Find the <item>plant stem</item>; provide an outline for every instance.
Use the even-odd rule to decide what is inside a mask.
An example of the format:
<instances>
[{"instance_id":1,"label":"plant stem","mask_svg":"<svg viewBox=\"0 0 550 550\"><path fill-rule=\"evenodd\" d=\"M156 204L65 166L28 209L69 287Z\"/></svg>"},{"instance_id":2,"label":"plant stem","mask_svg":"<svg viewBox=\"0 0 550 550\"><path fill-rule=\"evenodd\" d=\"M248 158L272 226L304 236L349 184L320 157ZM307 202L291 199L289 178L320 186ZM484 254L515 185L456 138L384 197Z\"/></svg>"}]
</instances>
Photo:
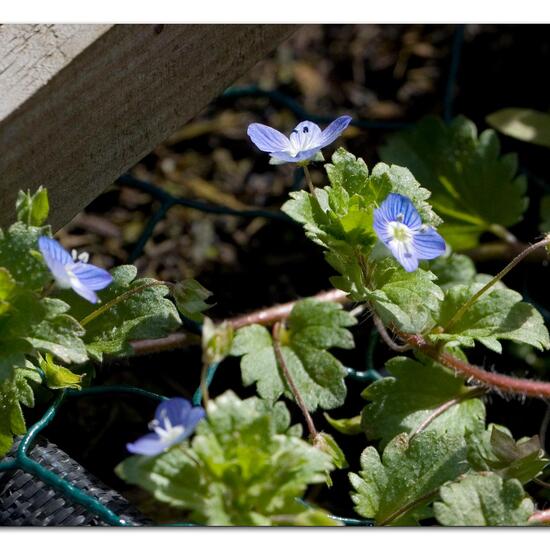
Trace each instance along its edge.
<instances>
[{"instance_id":1,"label":"plant stem","mask_svg":"<svg viewBox=\"0 0 550 550\"><path fill-rule=\"evenodd\" d=\"M310 436L312 441L315 441L318 436L318 432L314 424L313 420L301 395L286 365L280 346L279 336L282 325L278 322L273 327L272 332L274 352L279 366L289 386L297 404L302 412L306 422Z\"/></svg>"},{"instance_id":2,"label":"plant stem","mask_svg":"<svg viewBox=\"0 0 550 550\"><path fill-rule=\"evenodd\" d=\"M90 313L90 314L80 321L81 326L85 326L95 319L116 305L132 295L142 291L143 290L155 286L170 286L167 282L155 281L153 282L144 284L133 288L116 297Z\"/></svg>"},{"instance_id":3,"label":"plant stem","mask_svg":"<svg viewBox=\"0 0 550 550\"><path fill-rule=\"evenodd\" d=\"M529 523L550 523L550 509L539 511L533 513L529 518Z\"/></svg>"},{"instance_id":4,"label":"plant stem","mask_svg":"<svg viewBox=\"0 0 550 550\"><path fill-rule=\"evenodd\" d=\"M511 244L519 242L516 236L509 231L503 226L498 224L491 224L488 229L491 232L506 242Z\"/></svg>"},{"instance_id":5,"label":"plant stem","mask_svg":"<svg viewBox=\"0 0 550 550\"><path fill-rule=\"evenodd\" d=\"M407 344L402 345L395 343L389 334L381 320L376 314L373 314L373 321L376 328L379 334L386 344L394 351L401 353L411 349L411 345Z\"/></svg>"},{"instance_id":6,"label":"plant stem","mask_svg":"<svg viewBox=\"0 0 550 550\"><path fill-rule=\"evenodd\" d=\"M477 292L459 308L447 323L443 330L440 332L448 332L462 317L471 306L486 292L499 281L529 254L538 249L547 246L550 242L550 238L546 237L540 241L529 246L516 256L512 261Z\"/></svg>"},{"instance_id":7,"label":"plant stem","mask_svg":"<svg viewBox=\"0 0 550 550\"><path fill-rule=\"evenodd\" d=\"M486 387L494 390L498 390L507 394L516 394L540 398L545 398L550 397L550 383L533 380L517 378L492 372L487 371L482 368L466 362L446 352L441 351L438 347L431 344L425 340L423 336L419 335L406 334L400 333L400 337L425 355L452 369L465 378L475 380Z\"/></svg>"},{"instance_id":8,"label":"plant stem","mask_svg":"<svg viewBox=\"0 0 550 550\"><path fill-rule=\"evenodd\" d=\"M422 431L438 417L453 406L460 403L465 400L477 397L483 395L488 392L485 388L475 387L461 395L444 403L433 411L427 418L423 420L419 426L409 435L409 442Z\"/></svg>"},{"instance_id":9,"label":"plant stem","mask_svg":"<svg viewBox=\"0 0 550 550\"><path fill-rule=\"evenodd\" d=\"M314 196L315 196L315 191L312 180L311 175L307 166L308 165L304 165L303 168L306 181L309 188L310 193Z\"/></svg>"}]
</instances>

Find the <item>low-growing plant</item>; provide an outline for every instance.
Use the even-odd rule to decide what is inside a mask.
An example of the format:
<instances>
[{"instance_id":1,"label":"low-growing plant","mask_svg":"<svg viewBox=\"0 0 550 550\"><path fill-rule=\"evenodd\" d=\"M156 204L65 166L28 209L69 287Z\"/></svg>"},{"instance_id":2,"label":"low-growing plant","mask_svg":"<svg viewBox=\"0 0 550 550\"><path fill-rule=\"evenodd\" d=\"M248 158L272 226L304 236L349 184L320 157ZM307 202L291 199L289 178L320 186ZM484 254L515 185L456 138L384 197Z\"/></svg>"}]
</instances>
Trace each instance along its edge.
<instances>
[{"instance_id":1,"label":"low-growing plant","mask_svg":"<svg viewBox=\"0 0 550 550\"><path fill-rule=\"evenodd\" d=\"M364 161L340 147L325 166L327 185L315 188L309 170L310 163L323 161L321 149L335 141L350 123L351 117L339 117L323 131L312 122L301 122L288 137L265 125L251 124L248 134L259 150L270 154L273 163L294 162L304 169L308 190L293 191L282 208L317 246L335 272L330 281L334 288L322 294L217 323L205 316L211 293L195 281L169 283L137 278L133 266L118 266L109 274L64 251L51 237L46 190L20 194L17 204L18 221L0 235L0 454L8 452L14 436L26 432L21 406L33 407L33 387L41 383L54 392L91 383L78 370L83 363L132 353L132 340L162 338L180 326L180 315L202 325L202 382L193 404L179 397L159 405L149 433L127 447L133 455L117 466L117 474L180 512L183 519L207 525L338 525L347 521L308 501L308 488L316 484L331 484L334 471L360 462L359 470L349 472L349 495L359 517L378 525L529 525L550 522L550 512L539 509L528 490L544 483L548 460L537 435L516 440L505 426L486 423L486 397L492 393L543 399L550 397L550 382L512 377L471 363L468 358L474 348L500 354L506 341L542 352L550 349L550 339L542 315L516 291L506 287L503 278L526 256L549 249L550 236L545 235L532 245L521 245L508 229L522 218L527 204L526 185L513 155L500 155L497 135L490 129L478 136L474 124L461 116L448 125L432 117L390 138L380 152L383 161L369 169ZM360 457L346 457L333 436L319 428L311 413L346 405L348 370L333 350L355 348L354 336L368 338L367 330L354 330L358 316L368 317L393 356L371 376L362 410L350 410L350 418L328 419L324 430L335 430L338 439L363 433L367 441ZM496 276L478 273L472 259L458 252L472 249L491 234L518 253ZM254 386L257 396L244 399L237 397L237 383L219 396L209 395L209 382L219 364L231 356L240 358L242 386ZM306 431L292 421L284 400L294 402L302 413Z\"/></svg>"}]
</instances>

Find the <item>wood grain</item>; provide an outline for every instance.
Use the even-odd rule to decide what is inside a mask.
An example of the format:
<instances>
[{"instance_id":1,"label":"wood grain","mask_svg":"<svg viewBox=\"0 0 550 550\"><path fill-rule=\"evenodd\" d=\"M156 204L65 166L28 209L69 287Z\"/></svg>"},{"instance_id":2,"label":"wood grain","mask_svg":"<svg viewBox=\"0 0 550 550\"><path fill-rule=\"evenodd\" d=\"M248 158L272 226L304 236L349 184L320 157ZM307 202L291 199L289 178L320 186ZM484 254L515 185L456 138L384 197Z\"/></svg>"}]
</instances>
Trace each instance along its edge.
<instances>
[{"instance_id":1,"label":"wood grain","mask_svg":"<svg viewBox=\"0 0 550 550\"><path fill-rule=\"evenodd\" d=\"M1 25L0 31L0 227L13 221L13 206L18 189L45 186L51 191L51 224L57 229L66 223L120 175L191 118L296 29L294 25Z\"/></svg>"}]
</instances>

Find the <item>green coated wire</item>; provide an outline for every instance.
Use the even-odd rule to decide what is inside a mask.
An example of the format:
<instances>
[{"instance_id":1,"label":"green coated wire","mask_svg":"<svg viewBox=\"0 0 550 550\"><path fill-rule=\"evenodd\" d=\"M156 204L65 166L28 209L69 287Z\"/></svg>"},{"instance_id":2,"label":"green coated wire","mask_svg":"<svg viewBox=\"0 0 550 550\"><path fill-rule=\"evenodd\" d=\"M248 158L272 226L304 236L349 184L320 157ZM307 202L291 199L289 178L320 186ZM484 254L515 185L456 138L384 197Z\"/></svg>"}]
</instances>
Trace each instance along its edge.
<instances>
[{"instance_id":1,"label":"green coated wire","mask_svg":"<svg viewBox=\"0 0 550 550\"><path fill-rule=\"evenodd\" d=\"M374 368L374 352L379 339L378 331L373 327L369 335L369 339L367 349L366 363L367 367L365 371L358 371L348 367L346 369L346 376L354 380L366 382L374 382L384 377Z\"/></svg>"},{"instance_id":2,"label":"green coated wire","mask_svg":"<svg viewBox=\"0 0 550 550\"><path fill-rule=\"evenodd\" d=\"M58 394L55 400L38 422L31 426L20 442L16 454L16 458L0 463L0 472L15 469L20 469L35 476L48 485L56 489L76 503L80 504L110 525L117 526L127 526L131 524L112 511L98 500L46 468L34 460L28 455L38 434L52 422L66 398L77 396L92 396L113 393L123 393L136 395L159 401L167 400L167 398L152 392L135 387L118 385L85 388L81 390L75 390L71 389L62 391Z\"/></svg>"},{"instance_id":3,"label":"green coated wire","mask_svg":"<svg viewBox=\"0 0 550 550\"><path fill-rule=\"evenodd\" d=\"M208 366L206 376L205 382L207 387L209 387L218 368L220 363L214 363ZM200 406L203 398L201 386L199 385L192 398L192 402L194 406Z\"/></svg>"}]
</instances>

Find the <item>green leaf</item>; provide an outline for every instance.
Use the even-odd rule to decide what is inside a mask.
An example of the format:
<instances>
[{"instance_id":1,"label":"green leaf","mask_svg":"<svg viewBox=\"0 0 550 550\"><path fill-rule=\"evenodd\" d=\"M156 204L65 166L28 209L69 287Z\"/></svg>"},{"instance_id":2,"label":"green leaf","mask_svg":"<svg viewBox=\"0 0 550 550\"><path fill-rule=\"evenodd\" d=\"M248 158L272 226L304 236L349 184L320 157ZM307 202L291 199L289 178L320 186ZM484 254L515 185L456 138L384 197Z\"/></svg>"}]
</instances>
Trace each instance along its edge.
<instances>
[{"instance_id":1,"label":"green leaf","mask_svg":"<svg viewBox=\"0 0 550 550\"><path fill-rule=\"evenodd\" d=\"M340 469L347 468L348 464L344 453L333 437L329 434L323 432L319 432L313 442L314 447L320 450L329 456L334 467ZM332 483L329 476L328 481L328 485L331 487Z\"/></svg>"},{"instance_id":2,"label":"green leaf","mask_svg":"<svg viewBox=\"0 0 550 550\"><path fill-rule=\"evenodd\" d=\"M0 349L3 354L18 352L30 353L34 350L50 352L65 362L83 363L88 358L86 348L81 338L85 332L76 320L65 313L69 308L68 304L58 299L42 298L35 293L18 287L11 297L9 310L0 319Z\"/></svg>"},{"instance_id":3,"label":"green leaf","mask_svg":"<svg viewBox=\"0 0 550 550\"><path fill-rule=\"evenodd\" d=\"M333 347L350 349L354 346L353 338L347 327L354 325L357 321L338 304L321 302L314 299L306 299L296 303L288 319L288 329L283 332L280 344L285 363L309 410L314 410L318 408L331 409L343 404L346 393L344 378L347 372L343 366L327 349ZM231 355L242 356L241 367L243 382L245 386L257 383L257 390L261 397L274 402L283 394L293 400L293 395L284 378L277 363L270 334L263 326L253 325L241 329L236 333Z\"/></svg>"},{"instance_id":4,"label":"green leaf","mask_svg":"<svg viewBox=\"0 0 550 550\"><path fill-rule=\"evenodd\" d=\"M175 285L171 291L174 298L178 311L188 318L196 322L202 322L204 318L204 312L214 306L205 302L213 293L207 289L194 279L188 279Z\"/></svg>"},{"instance_id":5,"label":"green leaf","mask_svg":"<svg viewBox=\"0 0 550 550\"><path fill-rule=\"evenodd\" d=\"M447 257L441 257L430 262L430 270L437 278L437 285L444 290L459 284L470 284L475 280L477 273L474 263L469 257L461 254L452 254Z\"/></svg>"},{"instance_id":6,"label":"green leaf","mask_svg":"<svg viewBox=\"0 0 550 550\"><path fill-rule=\"evenodd\" d=\"M170 292L167 287L151 279L135 279L137 271L134 266L126 265L112 269L113 282L109 287L97 293L103 303L94 305L80 298L70 291L65 291L60 294L71 306L71 313L81 321L98 309L110 303L114 305L85 325L86 333L84 338L88 351L93 357L100 359L104 353L116 356L131 354L130 340L162 338L177 328L180 324L179 316L176 308L172 302L164 297Z\"/></svg>"},{"instance_id":7,"label":"green leaf","mask_svg":"<svg viewBox=\"0 0 550 550\"><path fill-rule=\"evenodd\" d=\"M441 333L433 333L429 336L435 341L440 341L452 343L471 348L477 340L488 348L498 353L503 350L499 340L511 340L518 343L526 343L540 350L544 350L550 348L550 339L543 319L539 312L531 305L521 301L522 297L518 292L505 288L493 288L484 294L466 311L464 315L445 332ZM437 322L439 326L446 327L456 311L472 297L484 284L475 282L469 285L456 285L446 291Z\"/></svg>"},{"instance_id":8,"label":"green leaf","mask_svg":"<svg viewBox=\"0 0 550 550\"><path fill-rule=\"evenodd\" d=\"M50 354L46 354L46 356L40 360L40 367L45 376L47 386L51 389L58 389L69 388L80 389L83 375L79 375L62 366L56 364Z\"/></svg>"},{"instance_id":9,"label":"green leaf","mask_svg":"<svg viewBox=\"0 0 550 550\"><path fill-rule=\"evenodd\" d=\"M410 443L407 434L400 434L388 443L381 458L375 447L366 447L361 456L361 470L359 474L350 473L350 481L355 490L351 495L357 513L366 518L373 519L380 525L413 525L420 519L431 515L425 508L437 495L437 491L443 483L455 479L466 470L466 449L463 438L446 433L438 434L432 431L419 433Z\"/></svg>"},{"instance_id":10,"label":"green leaf","mask_svg":"<svg viewBox=\"0 0 550 550\"><path fill-rule=\"evenodd\" d=\"M38 250L38 238L42 235L49 233L43 228L30 227L18 221L5 231L0 229L0 265L9 271L13 279L26 288L33 290L41 289L52 280L51 274L47 268L42 256Z\"/></svg>"},{"instance_id":11,"label":"green leaf","mask_svg":"<svg viewBox=\"0 0 550 550\"><path fill-rule=\"evenodd\" d=\"M9 301L16 287L16 283L7 269L0 267L0 316L4 313L11 307Z\"/></svg>"},{"instance_id":12,"label":"green leaf","mask_svg":"<svg viewBox=\"0 0 550 550\"><path fill-rule=\"evenodd\" d=\"M348 435L356 435L362 432L361 421L361 417L360 415L350 418L335 419L331 417L328 413L324 413L324 416L327 421L334 429L343 434Z\"/></svg>"},{"instance_id":13,"label":"green leaf","mask_svg":"<svg viewBox=\"0 0 550 550\"><path fill-rule=\"evenodd\" d=\"M443 298L443 292L433 281L437 278L431 272L420 268L413 272L406 272L393 258L386 258L373 264L370 283L372 290L364 288L364 295L372 305L375 311L386 326L394 326L401 331L411 333L421 333L434 326L434 318L440 307L440 302Z\"/></svg>"},{"instance_id":14,"label":"green leaf","mask_svg":"<svg viewBox=\"0 0 550 550\"><path fill-rule=\"evenodd\" d=\"M530 109L522 108L505 108L490 114L485 118L488 124L500 132L506 135L522 141L546 147L550 147L550 114Z\"/></svg>"},{"instance_id":15,"label":"green leaf","mask_svg":"<svg viewBox=\"0 0 550 550\"><path fill-rule=\"evenodd\" d=\"M463 479L441 487L441 502L434 503L434 510L435 516L439 523L446 526L513 526L526 525L530 516L534 511L534 505L532 501L524 491L520 482L514 479L504 480L497 474L487 472L483 473L469 473Z\"/></svg>"},{"instance_id":16,"label":"green leaf","mask_svg":"<svg viewBox=\"0 0 550 550\"><path fill-rule=\"evenodd\" d=\"M209 403L207 420L201 421L190 445L179 445L154 458L133 456L119 465L116 471L124 480L138 485L150 492L159 500L190 512L190 519L201 524L214 525L256 525L291 524L297 521L309 521L316 526L319 517L298 516L306 511L297 499L302 497L308 485L324 482L326 472L332 469L331 460L327 455L289 432L290 415L282 403L276 403L277 413L257 397L241 400L229 391Z\"/></svg>"},{"instance_id":17,"label":"green leaf","mask_svg":"<svg viewBox=\"0 0 550 550\"><path fill-rule=\"evenodd\" d=\"M481 399L469 397L473 389L469 387L451 371L428 359L422 359L422 362L405 357L394 357L385 364L386 368L391 375L369 385L361 395L371 402L362 411L362 426L369 439L380 439L383 447L397 435L403 432L411 432L417 428L438 408L448 403L456 402L429 423L423 431L438 434L449 434L463 436L468 433L483 431L485 424L485 408Z\"/></svg>"},{"instance_id":18,"label":"green leaf","mask_svg":"<svg viewBox=\"0 0 550 550\"><path fill-rule=\"evenodd\" d=\"M26 425L20 404L30 407L34 407L34 395L30 382L40 383L41 378L35 367L26 360L23 354L0 355L0 457L4 456L11 448L14 435L23 435L26 431Z\"/></svg>"},{"instance_id":19,"label":"green leaf","mask_svg":"<svg viewBox=\"0 0 550 550\"><path fill-rule=\"evenodd\" d=\"M478 244L480 235L495 225L508 227L520 221L527 205L525 177L517 175L517 157L511 154L501 156L499 140L493 130L486 130L478 136L476 127L471 121L463 117L457 117L448 126L436 117L427 117L413 127L392 136L380 151L383 160L408 167L421 184L432 192L431 202L436 212L445 221L440 230L447 242L456 250L472 248Z\"/></svg>"},{"instance_id":20,"label":"green leaf","mask_svg":"<svg viewBox=\"0 0 550 550\"><path fill-rule=\"evenodd\" d=\"M16 202L16 208L17 220L24 223L29 226L41 227L46 222L49 212L49 203L47 190L40 186L37 191L32 195L30 191L24 192L20 190Z\"/></svg>"},{"instance_id":21,"label":"green leaf","mask_svg":"<svg viewBox=\"0 0 550 550\"><path fill-rule=\"evenodd\" d=\"M538 435L530 438L525 437L515 441L508 429L502 426L491 424L487 430L472 435L468 438L469 448L469 461L473 468L479 471L491 470L505 479L517 479L523 484L539 476L547 465L549 461L540 445Z\"/></svg>"}]
</instances>

